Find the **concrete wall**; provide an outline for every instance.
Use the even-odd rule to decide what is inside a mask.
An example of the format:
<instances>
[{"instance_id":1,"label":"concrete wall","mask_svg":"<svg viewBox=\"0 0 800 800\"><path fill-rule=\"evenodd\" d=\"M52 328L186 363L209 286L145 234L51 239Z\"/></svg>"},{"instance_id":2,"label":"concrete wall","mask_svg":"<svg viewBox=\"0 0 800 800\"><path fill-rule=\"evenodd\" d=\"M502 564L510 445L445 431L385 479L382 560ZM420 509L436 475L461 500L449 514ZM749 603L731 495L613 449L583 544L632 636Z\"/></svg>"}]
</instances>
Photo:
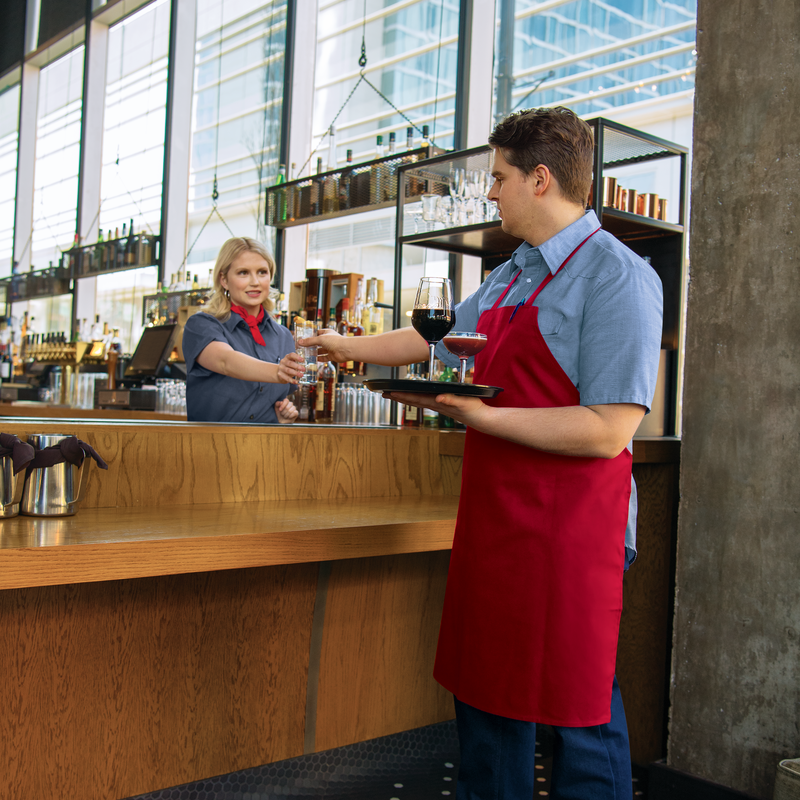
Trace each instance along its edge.
<instances>
[{"instance_id":1,"label":"concrete wall","mask_svg":"<svg viewBox=\"0 0 800 800\"><path fill-rule=\"evenodd\" d=\"M780 758L800 756L800 332L800 5L799 0L699 0L697 89L694 131L691 231L691 277L688 311L671 723L668 765L762 798L771 797L775 766Z\"/></svg>"}]
</instances>

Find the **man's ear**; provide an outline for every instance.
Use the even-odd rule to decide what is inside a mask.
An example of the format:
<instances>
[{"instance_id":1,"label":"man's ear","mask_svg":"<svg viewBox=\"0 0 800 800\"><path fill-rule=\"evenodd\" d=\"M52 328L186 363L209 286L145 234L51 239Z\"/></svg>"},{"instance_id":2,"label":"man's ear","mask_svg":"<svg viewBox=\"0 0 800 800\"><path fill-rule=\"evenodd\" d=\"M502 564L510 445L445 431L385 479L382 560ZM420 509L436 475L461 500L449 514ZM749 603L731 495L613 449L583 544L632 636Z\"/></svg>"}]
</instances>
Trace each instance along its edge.
<instances>
[{"instance_id":1,"label":"man's ear","mask_svg":"<svg viewBox=\"0 0 800 800\"><path fill-rule=\"evenodd\" d=\"M533 182L533 191L536 196L541 196L554 183L554 179L548 167L542 164L538 164L529 174L527 180Z\"/></svg>"}]
</instances>

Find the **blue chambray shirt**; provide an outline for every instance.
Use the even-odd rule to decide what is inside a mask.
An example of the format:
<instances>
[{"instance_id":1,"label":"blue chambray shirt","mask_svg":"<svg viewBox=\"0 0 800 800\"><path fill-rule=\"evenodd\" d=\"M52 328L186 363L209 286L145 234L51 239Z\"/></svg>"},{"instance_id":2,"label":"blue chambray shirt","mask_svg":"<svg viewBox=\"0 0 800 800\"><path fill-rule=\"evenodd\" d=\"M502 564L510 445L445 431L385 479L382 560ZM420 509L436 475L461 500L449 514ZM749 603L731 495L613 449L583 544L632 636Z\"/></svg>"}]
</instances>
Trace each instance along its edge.
<instances>
[{"instance_id":1,"label":"blue chambray shirt","mask_svg":"<svg viewBox=\"0 0 800 800\"><path fill-rule=\"evenodd\" d=\"M209 343L217 341L229 344L233 349L268 363L276 363L284 356L295 349L293 338L288 330L277 323L266 312L259 328L267 346L261 346L256 343L246 323L239 315L233 313L223 322L204 312L199 312L189 318L184 329L182 345L187 369L187 417L189 421L203 421L249 423L277 423L278 419L273 405L287 396L292 387L286 384L262 383L241 380L225 376L202 367L196 359Z\"/></svg>"},{"instance_id":2,"label":"blue chambray shirt","mask_svg":"<svg viewBox=\"0 0 800 800\"><path fill-rule=\"evenodd\" d=\"M601 230L591 237L559 273L558 269L571 252L600 225L593 210L537 248L525 242L519 246L509 261L495 269L475 293L456 306L456 331L475 331L480 314L492 307L517 272L522 271L502 302L502 306L514 306L530 297L548 273L558 273L536 299L540 330L555 359L579 391L581 405L635 403L650 408L656 385L662 334L663 294L660 278L647 263L609 233ZM637 500L633 479L625 541L630 561L635 555ZM451 366L457 366L458 360L439 343L436 356Z\"/></svg>"}]
</instances>

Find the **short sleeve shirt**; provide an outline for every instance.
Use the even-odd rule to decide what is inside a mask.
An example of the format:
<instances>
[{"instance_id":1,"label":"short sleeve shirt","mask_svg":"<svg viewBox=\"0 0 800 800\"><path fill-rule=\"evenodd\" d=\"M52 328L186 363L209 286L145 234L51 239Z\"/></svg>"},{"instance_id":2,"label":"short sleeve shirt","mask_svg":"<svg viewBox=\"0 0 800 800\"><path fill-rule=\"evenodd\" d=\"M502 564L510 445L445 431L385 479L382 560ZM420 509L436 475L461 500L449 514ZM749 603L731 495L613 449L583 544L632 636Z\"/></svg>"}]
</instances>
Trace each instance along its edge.
<instances>
[{"instance_id":1,"label":"short sleeve shirt","mask_svg":"<svg viewBox=\"0 0 800 800\"><path fill-rule=\"evenodd\" d=\"M606 231L598 230L559 272L559 268L581 242L600 226L596 215L589 210L584 216L538 247L523 242L509 261L495 269L476 292L456 307L456 330L474 331L482 313L492 308L516 275L516 279L501 302L501 306L513 306L528 300L549 272L556 275L535 300L541 333L555 359L579 391L581 405L627 403L640 404L649 410L655 390L662 336L663 295L661 281L650 265ZM633 484L625 545L635 552L636 490ZM459 361L439 343L435 354L448 365L456 366Z\"/></svg>"},{"instance_id":2,"label":"short sleeve shirt","mask_svg":"<svg viewBox=\"0 0 800 800\"><path fill-rule=\"evenodd\" d=\"M246 381L225 376L202 367L196 360L209 343L219 341L228 344L235 350L268 363L277 363L284 356L295 349L292 334L265 313L259 328L265 341L265 347L256 343L245 321L238 314L231 314L227 320L221 321L207 313L199 312L189 318L184 329L182 346L187 368L187 418L191 421L204 421L250 423L278 423L274 404L289 395L290 385Z\"/></svg>"}]
</instances>

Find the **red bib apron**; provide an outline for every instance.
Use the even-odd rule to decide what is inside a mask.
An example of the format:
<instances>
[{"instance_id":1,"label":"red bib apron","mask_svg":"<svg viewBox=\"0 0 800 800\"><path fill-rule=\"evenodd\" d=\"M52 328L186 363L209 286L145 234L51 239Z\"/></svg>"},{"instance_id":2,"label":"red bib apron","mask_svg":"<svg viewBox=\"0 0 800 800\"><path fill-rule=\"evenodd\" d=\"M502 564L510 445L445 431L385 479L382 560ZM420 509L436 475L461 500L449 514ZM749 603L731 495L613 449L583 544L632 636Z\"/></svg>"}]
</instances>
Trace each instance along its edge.
<instances>
[{"instance_id":1,"label":"red bib apron","mask_svg":"<svg viewBox=\"0 0 800 800\"><path fill-rule=\"evenodd\" d=\"M613 460L551 454L467 429L461 493L434 672L435 679L465 703L500 716L561 726L590 726L608 722L621 610L624 542L630 492L632 458L627 448ZM481 315L476 330L488 335L488 343L476 360L475 383L503 386L505 391L487 404L500 407L562 407L579 405L579 392L551 353L539 329L534 300L555 275L549 274L526 304L513 308L499 306L519 273L493 307ZM585 239L560 267L559 271L584 243Z\"/></svg>"}]
</instances>

